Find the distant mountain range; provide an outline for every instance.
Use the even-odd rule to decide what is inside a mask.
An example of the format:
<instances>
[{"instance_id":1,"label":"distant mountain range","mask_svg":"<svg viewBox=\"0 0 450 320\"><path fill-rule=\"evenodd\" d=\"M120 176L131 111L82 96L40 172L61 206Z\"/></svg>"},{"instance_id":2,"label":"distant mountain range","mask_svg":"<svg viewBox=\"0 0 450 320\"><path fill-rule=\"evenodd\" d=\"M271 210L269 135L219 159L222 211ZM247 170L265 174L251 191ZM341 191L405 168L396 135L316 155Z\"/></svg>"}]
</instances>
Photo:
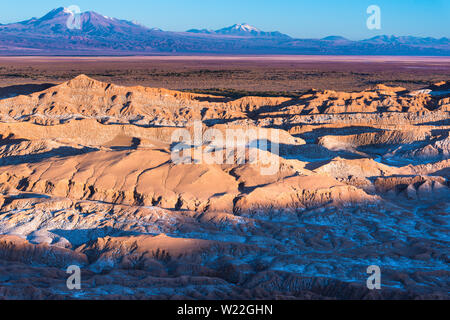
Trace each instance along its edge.
<instances>
[{"instance_id":1,"label":"distant mountain range","mask_svg":"<svg viewBox=\"0 0 450 320\"><path fill-rule=\"evenodd\" d=\"M268 32L262 31L257 28L245 23L243 24L236 24L230 27L223 28L215 31L211 30L203 29L193 29L186 31L189 33L203 34L216 35L234 36L247 37L272 38L287 39L291 39L291 37L285 34L283 34L277 31L272 32Z\"/></svg>"},{"instance_id":2,"label":"distant mountain range","mask_svg":"<svg viewBox=\"0 0 450 320\"><path fill-rule=\"evenodd\" d=\"M263 31L248 24L238 24L218 30L192 29L185 32L168 32L155 28L151 29L134 22L107 17L95 12L85 12L75 17L71 11L61 7L53 10L41 18L34 18L20 22L8 24L0 24L0 55L117 55L172 54L307 54L330 55L435 55L450 56L450 39L446 38L437 39L433 38L381 36L355 42L339 36L332 36L321 39L296 39L277 31L269 32Z\"/></svg>"}]
</instances>

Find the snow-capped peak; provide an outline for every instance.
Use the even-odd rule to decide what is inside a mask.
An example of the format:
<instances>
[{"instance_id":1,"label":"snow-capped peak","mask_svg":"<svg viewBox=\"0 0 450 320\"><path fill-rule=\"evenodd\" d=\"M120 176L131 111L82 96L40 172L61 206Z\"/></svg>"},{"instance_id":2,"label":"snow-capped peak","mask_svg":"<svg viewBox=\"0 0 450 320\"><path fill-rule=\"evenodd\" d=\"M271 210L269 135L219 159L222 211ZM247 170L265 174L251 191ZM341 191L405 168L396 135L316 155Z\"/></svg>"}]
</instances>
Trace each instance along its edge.
<instances>
[{"instance_id":1,"label":"snow-capped peak","mask_svg":"<svg viewBox=\"0 0 450 320\"><path fill-rule=\"evenodd\" d=\"M259 32L260 31L259 29L252 26L248 24L244 23L245 24L240 24L236 25L236 27L234 28L250 32L253 31Z\"/></svg>"},{"instance_id":2,"label":"snow-capped peak","mask_svg":"<svg viewBox=\"0 0 450 320\"><path fill-rule=\"evenodd\" d=\"M216 31L216 33L220 34L233 35L249 36L262 33L262 31L257 28L245 23L241 23L243 24L236 24Z\"/></svg>"},{"instance_id":3,"label":"snow-capped peak","mask_svg":"<svg viewBox=\"0 0 450 320\"><path fill-rule=\"evenodd\" d=\"M73 6L65 7L64 6L63 12L67 14L76 15L74 14L79 14L81 13L81 9L77 6L75 5L71 5Z\"/></svg>"},{"instance_id":4,"label":"snow-capped peak","mask_svg":"<svg viewBox=\"0 0 450 320\"><path fill-rule=\"evenodd\" d=\"M290 37L285 35L278 32L265 32L257 28L246 23L241 24L235 24L229 27L224 28L219 30L217 30L213 33L221 35L233 36L246 37L275 37L279 38L281 37L286 38ZM200 31L193 30L197 33ZM205 33L204 31L199 33Z\"/></svg>"},{"instance_id":5,"label":"snow-capped peak","mask_svg":"<svg viewBox=\"0 0 450 320\"><path fill-rule=\"evenodd\" d=\"M261 31L257 28L245 23L241 24L235 24L232 28L232 29L240 31L250 32L254 31L255 32L259 32Z\"/></svg>"}]
</instances>

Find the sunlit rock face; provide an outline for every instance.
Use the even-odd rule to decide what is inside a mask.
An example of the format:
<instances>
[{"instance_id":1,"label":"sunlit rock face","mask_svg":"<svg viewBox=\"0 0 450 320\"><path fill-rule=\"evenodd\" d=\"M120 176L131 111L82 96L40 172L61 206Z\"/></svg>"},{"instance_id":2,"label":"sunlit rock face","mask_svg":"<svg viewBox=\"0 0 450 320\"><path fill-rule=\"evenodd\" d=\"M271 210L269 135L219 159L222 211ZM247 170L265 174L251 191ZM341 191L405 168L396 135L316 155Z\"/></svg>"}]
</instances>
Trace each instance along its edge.
<instances>
[{"instance_id":1,"label":"sunlit rock face","mask_svg":"<svg viewBox=\"0 0 450 320\"><path fill-rule=\"evenodd\" d=\"M362 92L312 91L297 98L247 97L236 99L153 88L119 86L100 82L82 75L73 80L35 93L0 100L0 293L2 297L41 299L79 298L206 299L335 298L339 299L448 298L450 273L449 262L450 164L448 83L441 83L417 92L380 85ZM245 161L257 145L244 145L243 158L224 152L223 163L206 163L198 156L210 149L210 141L204 136L187 148L189 163L173 162L173 133L181 129L195 136L199 120L201 133L213 129L222 134L235 129L245 134L252 130L261 130L269 140L276 133L279 149L258 150L276 160L276 170L265 175L262 161ZM82 291L72 291L66 287L66 267L77 264L82 270ZM370 264L381 267L383 291L371 291L366 288L367 268Z\"/></svg>"}]
</instances>

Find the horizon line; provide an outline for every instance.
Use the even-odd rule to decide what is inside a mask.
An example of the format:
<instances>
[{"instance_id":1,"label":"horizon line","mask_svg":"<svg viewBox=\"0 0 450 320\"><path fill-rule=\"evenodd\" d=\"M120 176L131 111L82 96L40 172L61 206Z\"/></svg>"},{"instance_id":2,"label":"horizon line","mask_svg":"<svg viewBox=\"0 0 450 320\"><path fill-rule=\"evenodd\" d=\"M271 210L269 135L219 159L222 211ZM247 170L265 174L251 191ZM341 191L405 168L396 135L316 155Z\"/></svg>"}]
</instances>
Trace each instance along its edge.
<instances>
[{"instance_id":1,"label":"horizon line","mask_svg":"<svg viewBox=\"0 0 450 320\"><path fill-rule=\"evenodd\" d=\"M369 40L380 37L394 37L398 38L411 37L424 39L429 38L437 40L448 39L450 40L450 35L448 36L437 37L431 36L420 36L411 34L407 35L390 34L386 33L375 35L371 37L354 38L344 36L337 34L329 34L325 36L319 37L298 37L292 36L287 33L282 32L278 30L266 31L254 26L253 24L247 22L243 23L234 23L230 25L224 27L220 29L210 29L205 27L189 28L185 28L187 29L182 31L161 29L161 28L154 26L150 26L142 22L131 19L131 20L112 17L106 16L96 11L92 10L81 11L80 14L85 13L94 13L104 17L114 19L120 21L126 21L140 26L149 30L156 29L160 30L161 32L180 33L187 33L191 34L190 30L206 30L215 32L225 28L231 27L237 25L247 24L258 29L260 31L269 33L272 32L279 32L289 37L294 40L323 40L329 37L339 37L349 41L355 42ZM40 19L49 13L61 9L65 10L70 7L61 6L52 9L46 13L39 17L34 16L28 19L23 20L19 21L6 23L4 24L0 22L0 26L4 26L24 22L33 19ZM220 35L226 37L233 37L228 35Z\"/></svg>"}]
</instances>

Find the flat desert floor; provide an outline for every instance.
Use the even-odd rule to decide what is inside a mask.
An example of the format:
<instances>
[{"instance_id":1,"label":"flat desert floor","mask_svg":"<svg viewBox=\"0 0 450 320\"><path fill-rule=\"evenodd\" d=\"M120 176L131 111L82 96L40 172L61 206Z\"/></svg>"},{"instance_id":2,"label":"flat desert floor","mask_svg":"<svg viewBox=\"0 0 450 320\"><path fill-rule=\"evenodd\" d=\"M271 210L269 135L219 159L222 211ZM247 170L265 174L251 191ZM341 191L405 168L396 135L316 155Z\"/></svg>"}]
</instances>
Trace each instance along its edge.
<instances>
[{"instance_id":1,"label":"flat desert floor","mask_svg":"<svg viewBox=\"0 0 450 320\"><path fill-rule=\"evenodd\" d=\"M275 94L303 92L312 88L323 90L360 91L379 83L395 86L402 86L409 90L417 89L450 78L450 57L390 57L378 56L374 57L360 56L232 56L153 56L151 57L0 57L0 87L15 85L51 83L56 84L72 79L81 73L102 81L131 86L138 85L179 90L211 89L212 92L223 89L225 94L241 95L251 93L271 92Z\"/></svg>"}]
</instances>

